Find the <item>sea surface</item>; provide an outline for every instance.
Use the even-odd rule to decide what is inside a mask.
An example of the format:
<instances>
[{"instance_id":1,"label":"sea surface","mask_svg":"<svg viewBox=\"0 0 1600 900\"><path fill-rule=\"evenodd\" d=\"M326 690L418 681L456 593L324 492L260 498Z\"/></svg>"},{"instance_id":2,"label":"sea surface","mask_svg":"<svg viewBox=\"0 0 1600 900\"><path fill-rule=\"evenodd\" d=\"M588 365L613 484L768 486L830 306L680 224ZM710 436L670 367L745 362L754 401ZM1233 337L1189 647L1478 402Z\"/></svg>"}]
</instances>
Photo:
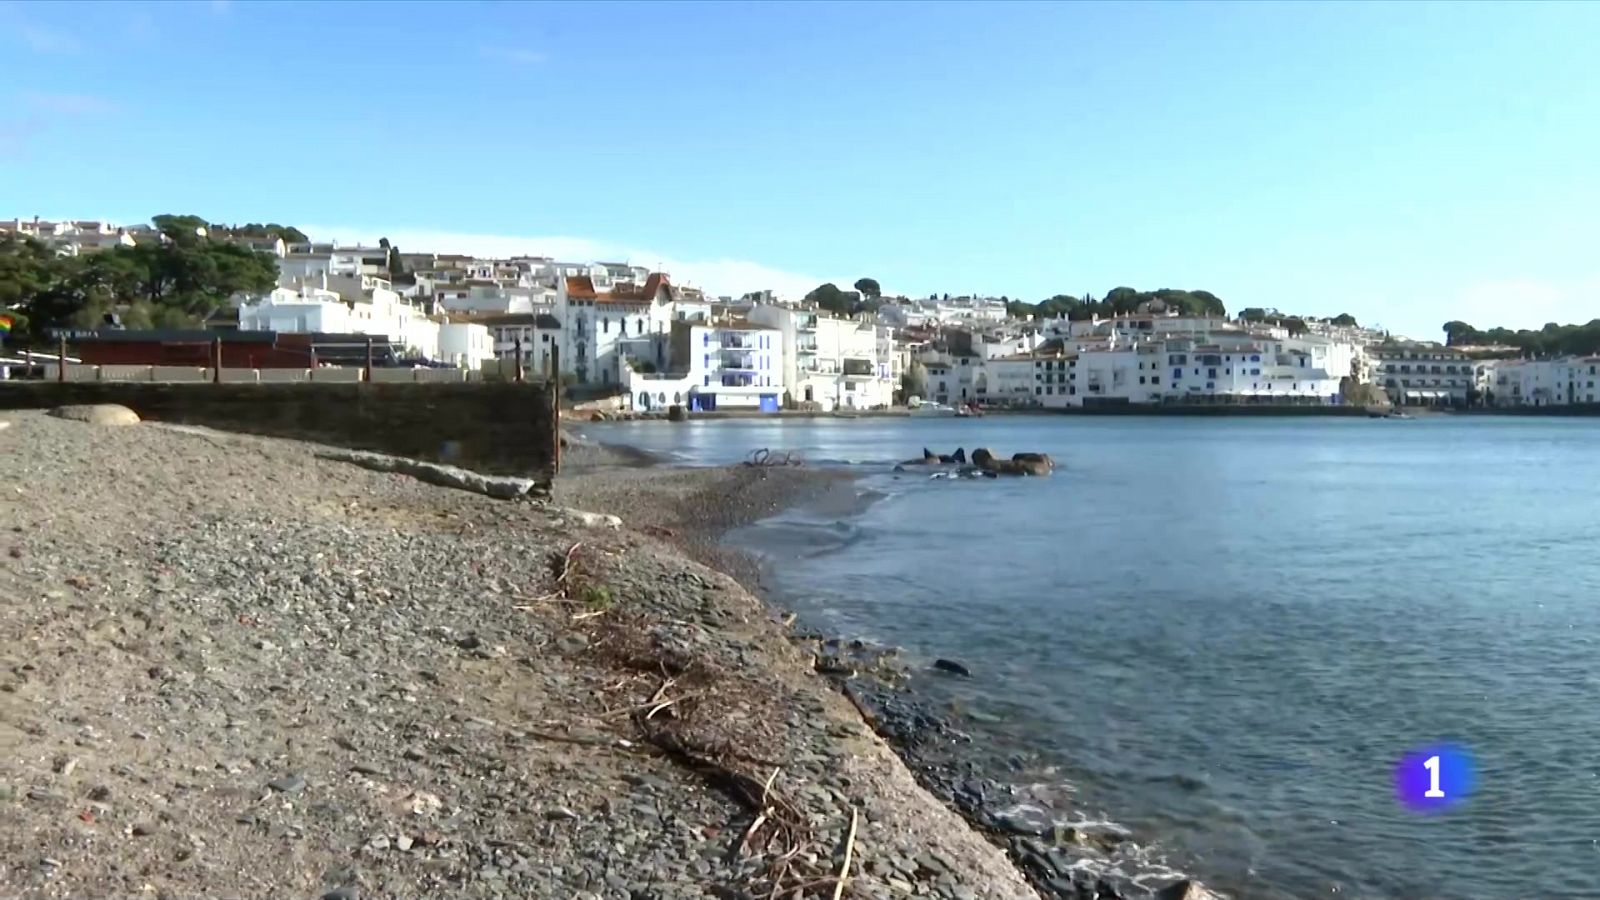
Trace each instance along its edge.
<instances>
[{"instance_id":1,"label":"sea surface","mask_svg":"<svg viewBox=\"0 0 1600 900\"><path fill-rule=\"evenodd\" d=\"M760 447L802 451L812 465L850 465L860 472L859 490L882 499L843 519L795 509L738 536L768 555L776 593L819 629L901 645L917 658L954 657L972 668L973 679L927 678L928 688L971 712L966 727L984 744L1028 754L1041 795L1062 798L1048 813L1063 821L1111 821L1129 830L1138 852L1113 864L1182 870L1238 897L1529 898L1600 897L1600 420L1437 416L1412 420L992 417L975 420L888 419L609 423L584 427L591 437L665 451L688 463L729 463ZM1476 793L1450 811L1411 813L1395 799L1393 769L1405 752L1444 741L1459 742L1477 761ZM894 460L982 445L1000 452L1048 451L1061 466L1051 478L953 481L891 471Z\"/></svg>"}]
</instances>

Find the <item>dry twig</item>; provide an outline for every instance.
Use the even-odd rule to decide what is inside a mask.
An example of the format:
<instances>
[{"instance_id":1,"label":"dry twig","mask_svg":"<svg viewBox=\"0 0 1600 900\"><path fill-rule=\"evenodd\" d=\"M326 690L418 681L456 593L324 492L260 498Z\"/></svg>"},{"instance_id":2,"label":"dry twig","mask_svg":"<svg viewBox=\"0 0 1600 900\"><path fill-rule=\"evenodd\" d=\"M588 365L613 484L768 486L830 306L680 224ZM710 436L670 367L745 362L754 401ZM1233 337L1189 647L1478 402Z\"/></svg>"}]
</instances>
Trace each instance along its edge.
<instances>
[{"instance_id":1,"label":"dry twig","mask_svg":"<svg viewBox=\"0 0 1600 900\"><path fill-rule=\"evenodd\" d=\"M858 821L858 813L856 809L852 808L851 820L843 859L837 882L832 896L833 900L840 900L847 882L854 848Z\"/></svg>"}]
</instances>

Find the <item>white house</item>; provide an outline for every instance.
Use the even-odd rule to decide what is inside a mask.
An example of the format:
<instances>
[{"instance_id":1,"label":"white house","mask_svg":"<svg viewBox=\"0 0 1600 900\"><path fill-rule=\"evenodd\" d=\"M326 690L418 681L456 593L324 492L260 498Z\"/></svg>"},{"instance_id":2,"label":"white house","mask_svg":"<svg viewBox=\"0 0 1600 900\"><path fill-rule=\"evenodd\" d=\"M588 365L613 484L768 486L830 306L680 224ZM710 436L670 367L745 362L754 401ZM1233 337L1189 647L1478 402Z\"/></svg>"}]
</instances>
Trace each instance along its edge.
<instances>
[{"instance_id":1,"label":"white house","mask_svg":"<svg viewBox=\"0 0 1600 900\"><path fill-rule=\"evenodd\" d=\"M785 390L783 350L780 332L774 328L758 326L745 321L703 322L673 321L668 335L642 338L634 343L666 342L670 347L670 371L663 374L641 372L631 365L626 366L627 389L632 407L639 410L662 409L677 403L695 411L742 409L779 412Z\"/></svg>"},{"instance_id":2,"label":"white house","mask_svg":"<svg viewBox=\"0 0 1600 900\"><path fill-rule=\"evenodd\" d=\"M1566 357L1546 360L1499 360L1486 363L1486 400L1495 406L1556 406L1600 403L1600 357Z\"/></svg>"},{"instance_id":3,"label":"white house","mask_svg":"<svg viewBox=\"0 0 1600 900\"><path fill-rule=\"evenodd\" d=\"M549 372L552 349L561 345L561 328L559 320L547 312L494 314L473 316L473 321L486 327L490 333L495 359L514 360L520 348L525 372L531 377Z\"/></svg>"},{"instance_id":4,"label":"white house","mask_svg":"<svg viewBox=\"0 0 1600 900\"><path fill-rule=\"evenodd\" d=\"M1471 393L1480 387L1477 370L1484 367L1459 350L1434 344L1395 343L1367 347L1365 352L1371 361L1371 382L1385 388L1393 401L1403 405L1436 405L1465 402Z\"/></svg>"},{"instance_id":5,"label":"white house","mask_svg":"<svg viewBox=\"0 0 1600 900\"><path fill-rule=\"evenodd\" d=\"M766 304L753 305L748 314L750 322L776 329L781 336L784 365L783 381L794 403L813 403L825 411L840 408L866 409L889 406L893 402L898 376L892 329L870 321L837 318L820 314L814 309Z\"/></svg>"},{"instance_id":6,"label":"white house","mask_svg":"<svg viewBox=\"0 0 1600 900\"><path fill-rule=\"evenodd\" d=\"M431 359L457 367L477 371L484 363L496 358L494 340L487 327L479 323L467 321L456 321L447 319L439 324L438 353Z\"/></svg>"},{"instance_id":7,"label":"white house","mask_svg":"<svg viewBox=\"0 0 1600 900\"><path fill-rule=\"evenodd\" d=\"M653 272L642 284L617 283L608 291L598 291L591 277L584 275L561 278L558 287L554 314L563 323L561 353L562 371L573 373L581 384L623 384L625 364L618 344L632 338L668 332L673 316L672 287L666 275Z\"/></svg>"},{"instance_id":8,"label":"white house","mask_svg":"<svg viewBox=\"0 0 1600 900\"><path fill-rule=\"evenodd\" d=\"M239 306L239 329L293 333L325 333L383 335L405 352L430 360L451 362L458 366L474 368L493 356L493 344L487 329L479 324L435 319L388 288L385 280L361 276L326 280L330 285L339 283L343 290L305 285L295 289L277 288L264 296L246 299Z\"/></svg>"}]
</instances>

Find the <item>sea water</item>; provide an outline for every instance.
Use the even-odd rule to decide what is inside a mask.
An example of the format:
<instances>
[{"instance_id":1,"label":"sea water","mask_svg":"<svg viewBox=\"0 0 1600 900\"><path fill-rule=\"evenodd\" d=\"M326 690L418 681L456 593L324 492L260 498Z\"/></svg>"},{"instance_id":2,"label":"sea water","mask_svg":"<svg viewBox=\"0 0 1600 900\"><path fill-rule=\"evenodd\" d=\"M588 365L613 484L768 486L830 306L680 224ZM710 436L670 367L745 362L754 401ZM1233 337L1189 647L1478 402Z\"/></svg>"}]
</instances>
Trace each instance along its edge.
<instances>
[{"instance_id":1,"label":"sea water","mask_svg":"<svg viewBox=\"0 0 1600 900\"><path fill-rule=\"evenodd\" d=\"M970 712L962 726L992 752L1025 752L1040 765L1029 777L1061 821L1115 822L1130 832L1138 856L1116 863L1187 872L1239 897L1542 898L1600 896L1600 420L1466 417L1403 420L992 416L979 419L746 420L585 425L589 436L667 452L690 464L735 462L757 447L802 451L812 465L850 465L862 474L858 489L883 499L846 518L793 509L738 536L769 557L772 588L815 627L905 647L917 659L951 657L972 668L972 679L923 679L923 689ZM1447 740L1471 755L1477 772L1473 796L1437 814L1419 814L1396 800L1394 766L1409 753ZM1050 478L951 481L891 469L895 460L959 448L1049 452L1060 466Z\"/></svg>"}]
</instances>

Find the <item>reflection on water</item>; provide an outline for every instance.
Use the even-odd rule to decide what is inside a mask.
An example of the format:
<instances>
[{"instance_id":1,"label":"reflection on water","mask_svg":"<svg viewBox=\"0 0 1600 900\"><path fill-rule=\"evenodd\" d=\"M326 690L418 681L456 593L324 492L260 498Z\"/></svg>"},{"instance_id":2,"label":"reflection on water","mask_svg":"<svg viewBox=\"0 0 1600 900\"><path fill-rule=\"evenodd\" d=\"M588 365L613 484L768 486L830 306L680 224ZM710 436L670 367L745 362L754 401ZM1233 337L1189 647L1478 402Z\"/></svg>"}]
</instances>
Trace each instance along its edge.
<instances>
[{"instance_id":1,"label":"reflection on water","mask_svg":"<svg viewBox=\"0 0 1600 900\"><path fill-rule=\"evenodd\" d=\"M748 536L778 553L775 582L789 603L821 626L967 662L978 677L935 682L975 710L972 729L987 740L1032 750L1057 767L1080 816L1121 822L1143 843L1240 896L1473 897L1596 896L1600 888L1600 691L1600 497L1600 422L1526 419L1230 420L991 417L981 420L887 420L609 424L589 429L595 437L673 451L694 462L728 462L759 446L803 450L810 459L853 460L886 499L847 519L794 510ZM1467 745L1480 763L1478 792L1463 809L1434 818L1409 814L1393 800L1390 768L1405 750L1444 740ZM889 473L894 459L977 446L1050 452L1063 466L1050 478L964 482Z\"/></svg>"}]
</instances>

